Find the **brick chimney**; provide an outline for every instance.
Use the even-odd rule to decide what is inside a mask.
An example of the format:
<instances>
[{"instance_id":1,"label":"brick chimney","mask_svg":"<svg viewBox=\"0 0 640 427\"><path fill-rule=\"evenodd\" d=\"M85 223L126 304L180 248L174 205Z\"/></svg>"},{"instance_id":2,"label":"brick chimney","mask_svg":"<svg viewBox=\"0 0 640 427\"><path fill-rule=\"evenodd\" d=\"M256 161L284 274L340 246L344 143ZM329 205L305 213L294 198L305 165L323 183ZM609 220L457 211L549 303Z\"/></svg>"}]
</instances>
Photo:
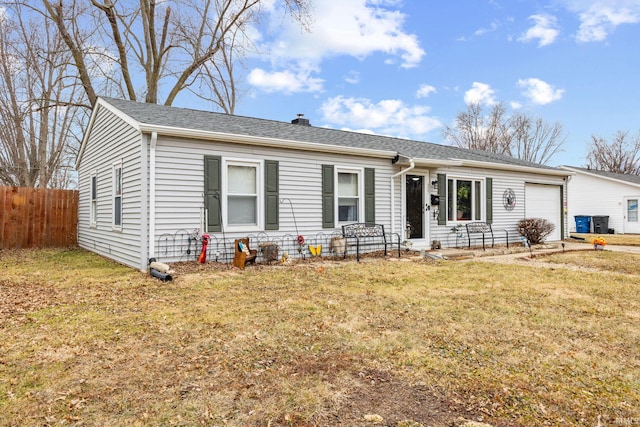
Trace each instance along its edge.
<instances>
[{"instance_id":1,"label":"brick chimney","mask_svg":"<svg viewBox=\"0 0 640 427\"><path fill-rule=\"evenodd\" d=\"M311 126L309 119L304 118L304 114L299 113L298 115L297 113L297 118L292 120L291 123L294 124L306 126Z\"/></svg>"}]
</instances>

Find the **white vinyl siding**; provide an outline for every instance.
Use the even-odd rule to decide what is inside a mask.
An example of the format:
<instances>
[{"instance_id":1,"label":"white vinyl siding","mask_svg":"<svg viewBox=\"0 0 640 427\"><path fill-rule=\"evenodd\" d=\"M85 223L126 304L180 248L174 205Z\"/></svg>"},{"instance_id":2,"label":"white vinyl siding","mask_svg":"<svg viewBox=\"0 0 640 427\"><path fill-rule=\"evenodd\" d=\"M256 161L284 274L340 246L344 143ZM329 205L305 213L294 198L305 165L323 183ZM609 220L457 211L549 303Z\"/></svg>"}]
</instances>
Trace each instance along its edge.
<instances>
[{"instance_id":1,"label":"white vinyl siding","mask_svg":"<svg viewBox=\"0 0 640 427\"><path fill-rule=\"evenodd\" d=\"M640 199L640 185L616 181L580 172L570 177L568 195L568 223L570 232L576 230L575 216L608 216L608 228L612 229L617 233L638 233L634 227L630 229L626 223L627 211L626 199Z\"/></svg>"},{"instance_id":2,"label":"white vinyl siding","mask_svg":"<svg viewBox=\"0 0 640 427\"><path fill-rule=\"evenodd\" d=\"M451 168L431 169L432 177L437 173L446 174L447 178L452 177L464 177L468 179L481 180L492 177L492 227L495 231L496 244L504 244L504 238L505 234L502 230L508 231L511 242L519 242L519 236L516 230L517 222L525 217L525 183L530 182L563 186L565 182L562 177L547 176L533 173L523 173L486 169L453 167ZM451 231L452 225L466 223L462 221L454 221L445 225L439 225L432 215L430 240L440 240L444 247L456 245L456 234ZM503 196L506 189L512 189L516 196L515 205L511 211L505 208L503 202ZM463 236L458 238L457 244L461 246L466 244L466 236L463 225ZM443 197L440 198L441 205L437 207L431 207L432 214L439 209L445 209ZM486 206L482 206L482 221L486 220L485 216ZM430 188L431 194L436 194L438 189ZM483 205L487 197L484 193L481 198ZM565 230L559 230L562 236L566 229L566 220L564 220ZM562 191L564 196L566 201L566 191Z\"/></svg>"},{"instance_id":3,"label":"white vinyl siding","mask_svg":"<svg viewBox=\"0 0 640 427\"><path fill-rule=\"evenodd\" d=\"M141 217L143 202L141 195L146 182L141 180L141 136L139 132L106 108L98 106L90 134L87 139L78 172L79 206L78 231L78 242L79 246L133 267L141 268L141 259L146 247L146 231L142 225L146 220ZM114 230L113 221L113 182L112 178L114 162L122 162L122 193L125 197L122 214L122 227ZM96 184L95 223L91 223L91 186L93 173L97 176Z\"/></svg>"},{"instance_id":4,"label":"white vinyl siding","mask_svg":"<svg viewBox=\"0 0 640 427\"><path fill-rule=\"evenodd\" d=\"M336 220L335 229L322 229L322 164L335 164L336 170L356 171L361 174L365 167L376 168L376 222L384 224L386 229L390 231L390 177L395 171L388 159L379 159L286 149L264 148L211 141L198 141L178 138L158 137L156 156L156 216L155 239L163 235L172 235L179 230L191 231L195 228L203 228L204 206L204 166L203 157L207 155L220 156L224 161L241 159L246 163L262 163L266 159L279 161L279 230L265 232L272 237L301 234L310 239L318 233L329 234L340 231L340 225ZM224 236L228 239L244 237L249 233L255 235L257 231L252 229L233 227L225 220L224 224ZM263 195L263 182L258 185L258 194ZM223 234L208 232L216 238L222 238ZM264 171L263 167L257 174L261 181ZM262 210L264 204L262 199L257 203ZM360 175L359 186L364 181ZM264 215L259 214L259 222Z\"/></svg>"}]
</instances>

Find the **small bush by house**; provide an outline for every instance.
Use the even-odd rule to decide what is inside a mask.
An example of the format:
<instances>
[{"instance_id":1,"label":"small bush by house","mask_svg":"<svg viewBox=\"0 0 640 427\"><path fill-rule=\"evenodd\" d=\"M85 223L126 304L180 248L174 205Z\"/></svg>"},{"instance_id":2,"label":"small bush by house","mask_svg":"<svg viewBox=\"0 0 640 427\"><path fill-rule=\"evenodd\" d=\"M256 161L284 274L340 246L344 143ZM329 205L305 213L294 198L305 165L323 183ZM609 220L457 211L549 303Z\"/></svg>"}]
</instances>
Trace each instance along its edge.
<instances>
[{"instance_id":1,"label":"small bush by house","mask_svg":"<svg viewBox=\"0 0 640 427\"><path fill-rule=\"evenodd\" d=\"M543 243L546 238L554 231L555 225L543 218L526 218L519 221L517 225L517 230L519 234L527 239L532 244L538 244Z\"/></svg>"}]
</instances>

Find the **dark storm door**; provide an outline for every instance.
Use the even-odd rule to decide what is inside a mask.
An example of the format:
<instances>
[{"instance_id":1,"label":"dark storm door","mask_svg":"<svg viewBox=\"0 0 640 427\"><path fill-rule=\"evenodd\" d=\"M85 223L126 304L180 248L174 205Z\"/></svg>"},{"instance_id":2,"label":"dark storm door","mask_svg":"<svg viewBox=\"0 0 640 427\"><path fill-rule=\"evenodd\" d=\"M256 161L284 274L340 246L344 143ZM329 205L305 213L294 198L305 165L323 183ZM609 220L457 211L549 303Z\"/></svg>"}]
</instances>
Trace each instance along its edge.
<instances>
[{"instance_id":1,"label":"dark storm door","mask_svg":"<svg viewBox=\"0 0 640 427\"><path fill-rule=\"evenodd\" d=\"M406 234L408 239L421 239L425 238L424 231L424 213L425 209L424 196L424 176L418 175L406 175L406 209L407 229L410 231Z\"/></svg>"}]
</instances>

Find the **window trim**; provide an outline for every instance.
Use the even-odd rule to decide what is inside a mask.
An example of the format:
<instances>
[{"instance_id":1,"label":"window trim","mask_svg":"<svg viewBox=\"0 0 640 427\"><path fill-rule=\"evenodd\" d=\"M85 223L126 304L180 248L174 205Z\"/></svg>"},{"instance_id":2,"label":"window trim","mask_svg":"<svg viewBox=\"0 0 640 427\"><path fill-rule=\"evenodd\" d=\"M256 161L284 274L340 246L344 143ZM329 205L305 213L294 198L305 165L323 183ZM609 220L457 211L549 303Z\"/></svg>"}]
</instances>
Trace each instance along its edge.
<instances>
[{"instance_id":1,"label":"window trim","mask_svg":"<svg viewBox=\"0 0 640 427\"><path fill-rule=\"evenodd\" d=\"M98 194L97 187L98 184L97 179L97 170L93 170L90 174L90 179L89 183L90 187L90 212L89 224L91 228L97 228L97 192Z\"/></svg>"},{"instance_id":2,"label":"window trim","mask_svg":"<svg viewBox=\"0 0 640 427\"><path fill-rule=\"evenodd\" d=\"M358 178L358 201L357 205L358 209L358 218L355 223L358 223L364 222L365 214L364 174L364 168L362 167L345 166L335 165L334 170L334 183L335 181L334 190L334 216L337 226L339 227L346 224L354 223L353 221L340 221L339 210L339 201L340 197L339 190L339 179L338 177L340 173L345 173L356 174Z\"/></svg>"},{"instance_id":3,"label":"window trim","mask_svg":"<svg viewBox=\"0 0 640 427\"><path fill-rule=\"evenodd\" d=\"M264 160L250 160L238 158L222 158L221 188L221 207L223 218L223 224L225 224L225 230L230 232L263 231L264 227L264 202L265 198L264 181ZM250 166L256 168L256 225L232 225L229 223L228 202L229 193L228 190L228 166Z\"/></svg>"},{"instance_id":4,"label":"window trim","mask_svg":"<svg viewBox=\"0 0 640 427\"><path fill-rule=\"evenodd\" d=\"M123 193L124 195L123 186L123 177L124 173L123 168L123 161L119 160L112 164L112 229L121 231L123 226ZM116 217L116 200L120 199L120 206L119 217ZM120 170L119 177L118 176L118 170Z\"/></svg>"},{"instance_id":5,"label":"window trim","mask_svg":"<svg viewBox=\"0 0 640 427\"><path fill-rule=\"evenodd\" d=\"M445 187L447 204L445 208L446 222L447 226L463 223L462 224L478 221L486 221L486 195L487 191L486 182L486 178L482 177L474 177L462 175L447 175ZM456 218L450 219L449 215L452 204L457 208L457 192L454 190L451 194L449 184L451 180L453 183L454 189L457 187L457 181L470 181L472 193L470 194L471 204L472 219L468 220L461 220ZM475 194L476 186L477 181L480 183L480 195ZM480 201L480 207L476 206L476 201ZM479 212L479 219L474 215Z\"/></svg>"}]
</instances>

